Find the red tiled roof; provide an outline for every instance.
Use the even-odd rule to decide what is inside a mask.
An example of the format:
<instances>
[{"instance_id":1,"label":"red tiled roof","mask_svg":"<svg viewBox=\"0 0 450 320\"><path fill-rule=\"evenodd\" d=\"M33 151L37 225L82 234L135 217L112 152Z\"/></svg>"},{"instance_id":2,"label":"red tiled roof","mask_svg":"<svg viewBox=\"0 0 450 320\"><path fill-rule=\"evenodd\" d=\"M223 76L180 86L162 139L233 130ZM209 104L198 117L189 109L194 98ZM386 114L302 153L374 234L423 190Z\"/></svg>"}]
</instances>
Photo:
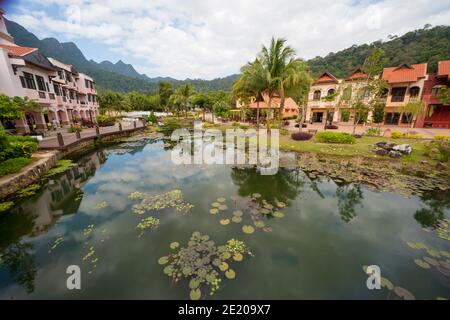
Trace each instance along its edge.
<instances>
[{"instance_id":1,"label":"red tiled roof","mask_svg":"<svg viewBox=\"0 0 450 320\"><path fill-rule=\"evenodd\" d=\"M398 67L383 68L383 72L382 79L390 83L414 82L421 78L425 77L427 72L427 63L421 64L414 64L410 65L404 64Z\"/></svg>"},{"instance_id":2,"label":"red tiled roof","mask_svg":"<svg viewBox=\"0 0 450 320\"><path fill-rule=\"evenodd\" d=\"M23 56L28 54L38 49L34 48L26 47L7 45L0 45L0 48L6 49L10 55L15 56Z\"/></svg>"},{"instance_id":3,"label":"red tiled roof","mask_svg":"<svg viewBox=\"0 0 450 320\"><path fill-rule=\"evenodd\" d=\"M333 82L337 83L339 82L337 78L330 73L328 72L324 72L316 81L315 83L322 83Z\"/></svg>"},{"instance_id":4,"label":"red tiled roof","mask_svg":"<svg viewBox=\"0 0 450 320\"><path fill-rule=\"evenodd\" d=\"M273 97L272 100L270 107L269 104L269 98L267 94L264 94L263 97L264 101L260 101L259 104L259 109L266 109L268 108L277 109L280 107L281 99L280 97ZM292 98L288 97L285 98L284 108L287 109L294 109L298 110L300 108L299 107ZM257 105L258 105L256 101L252 101L249 106L249 108L257 109Z\"/></svg>"},{"instance_id":5,"label":"red tiled roof","mask_svg":"<svg viewBox=\"0 0 450 320\"><path fill-rule=\"evenodd\" d=\"M445 60L443 61L439 61L438 64L438 70L437 75L440 76L445 76L450 77L450 60Z\"/></svg>"},{"instance_id":6,"label":"red tiled roof","mask_svg":"<svg viewBox=\"0 0 450 320\"><path fill-rule=\"evenodd\" d=\"M358 68L353 71L353 72L349 74L345 80L348 81L363 79L365 79L367 78L367 74L362 71L361 68Z\"/></svg>"}]
</instances>

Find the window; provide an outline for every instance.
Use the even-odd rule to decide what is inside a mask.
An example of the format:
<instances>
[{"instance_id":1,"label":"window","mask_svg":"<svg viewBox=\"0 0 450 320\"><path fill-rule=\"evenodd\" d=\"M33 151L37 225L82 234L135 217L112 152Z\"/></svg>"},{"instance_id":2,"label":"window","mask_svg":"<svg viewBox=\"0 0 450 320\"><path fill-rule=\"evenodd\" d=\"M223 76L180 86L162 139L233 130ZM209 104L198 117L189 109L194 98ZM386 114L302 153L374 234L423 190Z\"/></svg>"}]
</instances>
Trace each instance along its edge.
<instances>
[{"instance_id":1,"label":"window","mask_svg":"<svg viewBox=\"0 0 450 320\"><path fill-rule=\"evenodd\" d=\"M335 90L333 89L329 89L327 93L328 96L331 96L335 94Z\"/></svg>"},{"instance_id":2,"label":"window","mask_svg":"<svg viewBox=\"0 0 450 320\"><path fill-rule=\"evenodd\" d=\"M21 84L23 88L26 88L26 85L25 80L23 76L18 77L20 78Z\"/></svg>"},{"instance_id":3,"label":"window","mask_svg":"<svg viewBox=\"0 0 450 320\"><path fill-rule=\"evenodd\" d=\"M36 75L36 79L38 90L42 91L46 91L46 88L44 78L40 76Z\"/></svg>"},{"instance_id":4,"label":"window","mask_svg":"<svg viewBox=\"0 0 450 320\"><path fill-rule=\"evenodd\" d=\"M60 90L60 89L59 85L55 84L53 84L54 91L57 96L60 96L61 95Z\"/></svg>"},{"instance_id":5,"label":"window","mask_svg":"<svg viewBox=\"0 0 450 320\"><path fill-rule=\"evenodd\" d=\"M404 97L406 92L406 87L399 87L397 88L392 88L391 92L392 96L391 101L394 102L400 102L404 101Z\"/></svg>"},{"instance_id":6,"label":"window","mask_svg":"<svg viewBox=\"0 0 450 320\"><path fill-rule=\"evenodd\" d=\"M36 90L36 85L33 74L27 73L28 72L23 72L23 73L25 80L26 86L28 89L32 89Z\"/></svg>"},{"instance_id":7,"label":"window","mask_svg":"<svg viewBox=\"0 0 450 320\"><path fill-rule=\"evenodd\" d=\"M91 95L89 94L86 96L88 97L88 101L91 102Z\"/></svg>"},{"instance_id":8,"label":"window","mask_svg":"<svg viewBox=\"0 0 450 320\"><path fill-rule=\"evenodd\" d=\"M315 92L314 90L313 99L314 100L320 100L321 95L321 91L320 90L316 90Z\"/></svg>"},{"instance_id":9,"label":"window","mask_svg":"<svg viewBox=\"0 0 450 320\"><path fill-rule=\"evenodd\" d=\"M420 88L416 86L410 88L409 93L411 98L417 98L419 96Z\"/></svg>"},{"instance_id":10,"label":"window","mask_svg":"<svg viewBox=\"0 0 450 320\"><path fill-rule=\"evenodd\" d=\"M66 71L65 74L66 74L66 78L70 83L72 80L72 78L70 73Z\"/></svg>"},{"instance_id":11,"label":"window","mask_svg":"<svg viewBox=\"0 0 450 320\"><path fill-rule=\"evenodd\" d=\"M89 88L89 82L86 78L85 80L85 87L88 88Z\"/></svg>"},{"instance_id":12,"label":"window","mask_svg":"<svg viewBox=\"0 0 450 320\"><path fill-rule=\"evenodd\" d=\"M431 91L431 94L434 95L438 95L440 91L441 87L440 89L440 86L434 86Z\"/></svg>"},{"instance_id":13,"label":"window","mask_svg":"<svg viewBox=\"0 0 450 320\"><path fill-rule=\"evenodd\" d=\"M73 91L69 91L69 93L70 99L74 99L74 92Z\"/></svg>"},{"instance_id":14,"label":"window","mask_svg":"<svg viewBox=\"0 0 450 320\"><path fill-rule=\"evenodd\" d=\"M410 113L405 113L402 115L401 122L403 124L407 124L411 123L412 119L412 114Z\"/></svg>"},{"instance_id":15,"label":"window","mask_svg":"<svg viewBox=\"0 0 450 320\"><path fill-rule=\"evenodd\" d=\"M64 74L62 70L58 70L57 72L60 79L64 79Z\"/></svg>"}]
</instances>

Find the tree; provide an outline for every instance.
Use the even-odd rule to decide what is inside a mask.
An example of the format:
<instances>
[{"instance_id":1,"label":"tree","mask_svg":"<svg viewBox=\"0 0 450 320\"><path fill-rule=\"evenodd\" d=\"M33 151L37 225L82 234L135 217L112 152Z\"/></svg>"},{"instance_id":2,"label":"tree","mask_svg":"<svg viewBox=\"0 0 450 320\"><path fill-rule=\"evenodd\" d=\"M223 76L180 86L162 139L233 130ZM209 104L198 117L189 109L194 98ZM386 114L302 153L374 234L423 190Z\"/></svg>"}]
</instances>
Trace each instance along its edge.
<instances>
[{"instance_id":1,"label":"tree","mask_svg":"<svg viewBox=\"0 0 450 320\"><path fill-rule=\"evenodd\" d=\"M205 119L205 114L206 110L211 110L212 106L211 99L209 95L204 93L198 93L191 96L190 101L193 105L203 110L203 121L207 121Z\"/></svg>"},{"instance_id":2,"label":"tree","mask_svg":"<svg viewBox=\"0 0 450 320\"><path fill-rule=\"evenodd\" d=\"M444 104L450 104L450 87L446 86L442 86L439 91L439 92L437 96L438 101Z\"/></svg>"},{"instance_id":3,"label":"tree","mask_svg":"<svg viewBox=\"0 0 450 320\"><path fill-rule=\"evenodd\" d=\"M218 100L213 106L213 112L217 117L221 117L223 118L228 116L228 113L230 108L229 104L228 104L224 101Z\"/></svg>"},{"instance_id":4,"label":"tree","mask_svg":"<svg viewBox=\"0 0 450 320\"><path fill-rule=\"evenodd\" d=\"M175 105L184 110L185 114L185 118L187 118L187 111L189 106L190 98L195 92L195 90L192 86L188 84L184 84L176 89L175 93L170 97L170 101Z\"/></svg>"},{"instance_id":5,"label":"tree","mask_svg":"<svg viewBox=\"0 0 450 320\"><path fill-rule=\"evenodd\" d=\"M296 54L294 49L289 46L285 46L286 40L284 39L276 39L272 38L269 48L263 46L259 55L259 59L265 71L266 75L267 86L266 91L269 97L269 108L272 104L272 101L275 94L279 96L280 98L279 116L281 117L284 107L286 95L287 91L292 91L299 86L304 79L304 73L307 72L307 66L304 61L295 57ZM281 120L279 124L281 128Z\"/></svg>"},{"instance_id":6,"label":"tree","mask_svg":"<svg viewBox=\"0 0 450 320\"><path fill-rule=\"evenodd\" d=\"M411 128L414 126L415 121L413 121L419 113L421 113L423 109L423 105L422 102L418 101L413 101L415 102L410 102L406 104L403 108L403 115L406 119Z\"/></svg>"},{"instance_id":7,"label":"tree","mask_svg":"<svg viewBox=\"0 0 450 320\"><path fill-rule=\"evenodd\" d=\"M267 88L269 84L267 80L266 73L261 63L257 58L254 62L249 62L241 68L241 76L233 85L232 91L235 98L240 100L241 104L248 105L252 99L255 99L257 107L257 113L256 117L257 123L257 128L259 128L259 119L260 111L259 104L262 99L262 94Z\"/></svg>"},{"instance_id":8,"label":"tree","mask_svg":"<svg viewBox=\"0 0 450 320\"><path fill-rule=\"evenodd\" d=\"M24 115L25 112L42 112L42 106L34 100L31 100L27 97L23 98L17 96L12 98L2 94L0 94L0 120L10 120L21 119Z\"/></svg>"},{"instance_id":9,"label":"tree","mask_svg":"<svg viewBox=\"0 0 450 320\"><path fill-rule=\"evenodd\" d=\"M107 111L110 115L113 111L118 112L120 112L127 108L126 107L124 101L124 96L117 92L107 91L98 95L99 104L101 113L106 113Z\"/></svg>"},{"instance_id":10,"label":"tree","mask_svg":"<svg viewBox=\"0 0 450 320\"><path fill-rule=\"evenodd\" d=\"M160 99L160 101L162 108L166 109L168 106L169 100L171 96L174 92L172 87L172 83L166 81L162 81L158 83L158 92Z\"/></svg>"}]
</instances>

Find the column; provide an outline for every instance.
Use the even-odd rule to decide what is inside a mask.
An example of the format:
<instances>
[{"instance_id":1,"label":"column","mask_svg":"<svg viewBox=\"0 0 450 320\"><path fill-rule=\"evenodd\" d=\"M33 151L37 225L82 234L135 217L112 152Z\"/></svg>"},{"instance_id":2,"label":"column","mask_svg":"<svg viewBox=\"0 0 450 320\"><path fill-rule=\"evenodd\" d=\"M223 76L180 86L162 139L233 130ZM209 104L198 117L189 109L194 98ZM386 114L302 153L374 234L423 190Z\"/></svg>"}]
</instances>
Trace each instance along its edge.
<instances>
[{"instance_id":1,"label":"column","mask_svg":"<svg viewBox=\"0 0 450 320\"><path fill-rule=\"evenodd\" d=\"M18 133L25 134L25 133L29 133L30 131L29 127L25 118L23 118L14 120L15 122L15 127Z\"/></svg>"}]
</instances>

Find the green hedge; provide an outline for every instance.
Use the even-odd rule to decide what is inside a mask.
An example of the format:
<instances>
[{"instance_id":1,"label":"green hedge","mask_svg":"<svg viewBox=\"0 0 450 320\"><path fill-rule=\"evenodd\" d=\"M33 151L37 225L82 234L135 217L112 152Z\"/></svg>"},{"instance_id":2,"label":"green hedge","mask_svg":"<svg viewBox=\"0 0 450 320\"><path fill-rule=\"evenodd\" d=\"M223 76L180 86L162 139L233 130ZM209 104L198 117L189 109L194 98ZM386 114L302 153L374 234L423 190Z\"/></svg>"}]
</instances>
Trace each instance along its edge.
<instances>
[{"instance_id":1,"label":"green hedge","mask_svg":"<svg viewBox=\"0 0 450 320\"><path fill-rule=\"evenodd\" d=\"M0 162L6 161L6 160L14 158L30 158L33 152L37 150L38 145L37 140L31 137L23 136L13 136L8 134L0 127Z\"/></svg>"},{"instance_id":2,"label":"green hedge","mask_svg":"<svg viewBox=\"0 0 450 320\"><path fill-rule=\"evenodd\" d=\"M317 141L325 143L350 144L354 144L356 141L355 137L350 134L346 133L338 132L319 132L321 133L317 133L315 137L316 137Z\"/></svg>"},{"instance_id":3,"label":"green hedge","mask_svg":"<svg viewBox=\"0 0 450 320\"><path fill-rule=\"evenodd\" d=\"M1 163L0 164L0 176L2 176L13 173L19 172L20 170L31 162L31 159L26 158L22 157L18 157L20 158L15 158L9 159Z\"/></svg>"}]
</instances>

